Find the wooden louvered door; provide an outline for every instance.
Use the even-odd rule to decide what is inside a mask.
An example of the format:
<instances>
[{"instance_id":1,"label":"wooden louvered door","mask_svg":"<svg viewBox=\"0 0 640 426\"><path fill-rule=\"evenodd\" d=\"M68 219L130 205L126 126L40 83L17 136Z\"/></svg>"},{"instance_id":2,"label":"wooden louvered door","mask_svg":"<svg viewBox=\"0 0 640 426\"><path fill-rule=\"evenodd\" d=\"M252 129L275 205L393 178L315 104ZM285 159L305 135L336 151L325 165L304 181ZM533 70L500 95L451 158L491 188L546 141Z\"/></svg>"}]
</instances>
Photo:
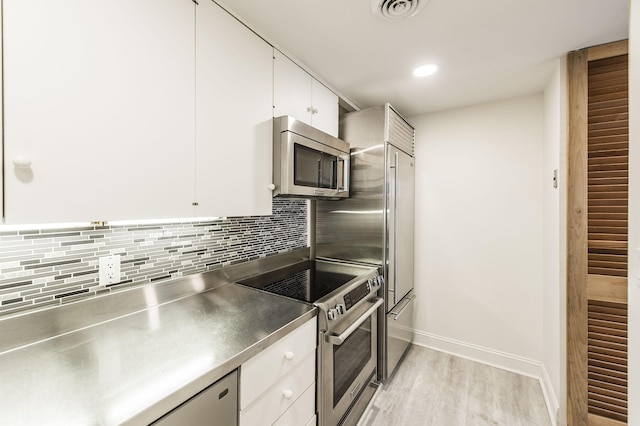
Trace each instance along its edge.
<instances>
[{"instance_id":1,"label":"wooden louvered door","mask_svg":"<svg viewBox=\"0 0 640 426\"><path fill-rule=\"evenodd\" d=\"M571 425L621 425L627 422L627 271L628 199L628 62L626 41L572 53L569 58L569 186L568 291L568 418Z\"/></svg>"},{"instance_id":2,"label":"wooden louvered door","mask_svg":"<svg viewBox=\"0 0 640 426\"><path fill-rule=\"evenodd\" d=\"M628 215L628 55L620 55L612 57L588 61L588 262L587 291L588 305L588 413L623 422L627 421L627 255Z\"/></svg>"}]
</instances>

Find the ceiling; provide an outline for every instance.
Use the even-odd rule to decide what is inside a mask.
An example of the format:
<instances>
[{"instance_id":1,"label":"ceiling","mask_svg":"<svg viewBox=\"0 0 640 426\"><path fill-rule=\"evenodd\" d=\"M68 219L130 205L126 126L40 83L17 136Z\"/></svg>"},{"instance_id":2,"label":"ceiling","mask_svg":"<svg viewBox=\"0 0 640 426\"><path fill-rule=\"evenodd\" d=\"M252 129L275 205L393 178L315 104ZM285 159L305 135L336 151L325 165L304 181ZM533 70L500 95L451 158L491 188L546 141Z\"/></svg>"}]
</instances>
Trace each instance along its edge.
<instances>
[{"instance_id":1,"label":"ceiling","mask_svg":"<svg viewBox=\"0 0 640 426\"><path fill-rule=\"evenodd\" d=\"M541 92L549 79L556 59L571 50L628 38L629 0L429 0L417 15L400 21L389 21L373 15L370 0L226 0L221 2L271 43L311 70L332 88L361 108L389 102L405 116L409 116L522 95ZM413 68L424 63L436 63L439 67L438 72L430 77L417 78L412 75Z\"/></svg>"}]
</instances>

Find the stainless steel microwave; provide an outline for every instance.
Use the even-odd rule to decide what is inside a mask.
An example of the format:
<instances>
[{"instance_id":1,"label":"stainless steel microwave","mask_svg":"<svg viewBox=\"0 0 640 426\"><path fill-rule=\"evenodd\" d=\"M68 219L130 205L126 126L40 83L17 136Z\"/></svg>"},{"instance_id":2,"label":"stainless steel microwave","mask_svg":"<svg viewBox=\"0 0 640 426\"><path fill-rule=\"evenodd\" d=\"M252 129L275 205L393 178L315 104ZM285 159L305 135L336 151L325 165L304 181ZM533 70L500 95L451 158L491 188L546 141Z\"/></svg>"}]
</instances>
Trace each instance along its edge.
<instances>
[{"instance_id":1,"label":"stainless steel microwave","mask_svg":"<svg viewBox=\"0 0 640 426\"><path fill-rule=\"evenodd\" d=\"M349 197L350 152L348 143L325 133L289 116L274 117L273 126L274 131L273 144L273 195L281 197L341 199Z\"/></svg>"}]
</instances>

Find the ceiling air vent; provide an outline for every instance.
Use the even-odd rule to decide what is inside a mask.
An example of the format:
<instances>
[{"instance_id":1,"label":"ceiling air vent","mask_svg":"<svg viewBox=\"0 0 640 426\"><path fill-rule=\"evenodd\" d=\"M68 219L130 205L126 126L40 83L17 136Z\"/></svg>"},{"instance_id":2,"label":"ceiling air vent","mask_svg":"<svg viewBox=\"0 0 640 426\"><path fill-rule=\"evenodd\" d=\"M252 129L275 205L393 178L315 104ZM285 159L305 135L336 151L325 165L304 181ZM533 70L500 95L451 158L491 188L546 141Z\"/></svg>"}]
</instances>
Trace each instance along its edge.
<instances>
[{"instance_id":1,"label":"ceiling air vent","mask_svg":"<svg viewBox=\"0 0 640 426\"><path fill-rule=\"evenodd\" d=\"M391 20L406 18L413 16L426 4L427 0L372 0L372 10L374 14L380 17Z\"/></svg>"}]
</instances>

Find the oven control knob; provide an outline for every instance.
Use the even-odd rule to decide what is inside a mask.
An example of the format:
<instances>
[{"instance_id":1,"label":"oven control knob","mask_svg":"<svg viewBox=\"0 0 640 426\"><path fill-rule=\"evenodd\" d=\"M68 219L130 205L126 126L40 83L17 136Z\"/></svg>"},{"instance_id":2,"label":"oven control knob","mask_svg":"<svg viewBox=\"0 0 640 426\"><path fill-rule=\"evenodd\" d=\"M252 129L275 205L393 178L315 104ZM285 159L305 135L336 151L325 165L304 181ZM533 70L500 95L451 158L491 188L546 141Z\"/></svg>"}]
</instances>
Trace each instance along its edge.
<instances>
[{"instance_id":1,"label":"oven control knob","mask_svg":"<svg viewBox=\"0 0 640 426\"><path fill-rule=\"evenodd\" d=\"M337 310L333 308L332 308L327 311L328 319L331 321L336 319L337 315Z\"/></svg>"},{"instance_id":2,"label":"oven control knob","mask_svg":"<svg viewBox=\"0 0 640 426\"><path fill-rule=\"evenodd\" d=\"M377 281L378 285L382 286L384 282L384 277L381 275L380 275L377 277Z\"/></svg>"},{"instance_id":3,"label":"oven control knob","mask_svg":"<svg viewBox=\"0 0 640 426\"><path fill-rule=\"evenodd\" d=\"M343 315L345 312L346 311L345 306L344 304L337 304L335 309L336 309L338 314Z\"/></svg>"}]
</instances>

